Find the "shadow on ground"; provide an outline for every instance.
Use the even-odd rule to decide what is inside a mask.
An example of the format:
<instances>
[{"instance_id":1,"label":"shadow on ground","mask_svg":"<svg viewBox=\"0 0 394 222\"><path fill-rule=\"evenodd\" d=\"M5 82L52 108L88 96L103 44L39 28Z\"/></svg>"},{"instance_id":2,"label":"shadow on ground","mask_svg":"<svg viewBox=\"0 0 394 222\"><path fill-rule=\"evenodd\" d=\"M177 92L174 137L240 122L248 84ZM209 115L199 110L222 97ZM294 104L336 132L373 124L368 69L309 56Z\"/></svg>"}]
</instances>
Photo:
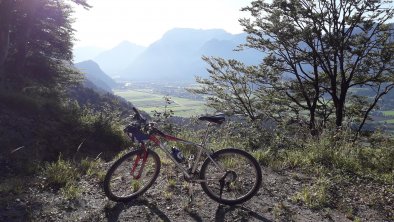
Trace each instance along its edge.
<instances>
[{"instance_id":1,"label":"shadow on ground","mask_svg":"<svg viewBox=\"0 0 394 222\"><path fill-rule=\"evenodd\" d=\"M260 214L254 211L243 206L229 206L219 205L216 211L215 218L215 222L218 222L231 221L231 219L236 219L236 218L241 221L247 221L251 220L251 219L255 221L272 222L272 221L266 218Z\"/></svg>"},{"instance_id":2,"label":"shadow on ground","mask_svg":"<svg viewBox=\"0 0 394 222\"><path fill-rule=\"evenodd\" d=\"M114 206L105 208L105 214L108 222L114 222L120 220L120 215L129 209L133 207L143 207L147 209L150 213L152 217L157 217L161 219L159 220L166 222L175 221L177 220L173 218L167 214L160 209L156 204L152 203L145 199L140 199L134 201L130 203L116 203ZM235 221L233 220L247 221L251 220L254 221L273 222L262 215L244 206L227 206L219 205L215 213L214 218L214 222ZM199 212L197 208L193 210L184 210L184 216L189 217L193 220L199 222L211 220L213 215L205 215L213 212ZM179 217L176 219L180 219Z\"/></svg>"},{"instance_id":3,"label":"shadow on ground","mask_svg":"<svg viewBox=\"0 0 394 222\"><path fill-rule=\"evenodd\" d=\"M114 222L119 221L119 217L122 212L123 211L131 207L136 206L144 206L148 208L151 213L157 215L161 220L165 222L169 222L171 221L167 215L162 211L154 204L151 203L147 200L143 199L139 199L129 203L119 203L115 204L115 206L108 208L105 209L106 218L108 219L108 222Z\"/></svg>"}]
</instances>

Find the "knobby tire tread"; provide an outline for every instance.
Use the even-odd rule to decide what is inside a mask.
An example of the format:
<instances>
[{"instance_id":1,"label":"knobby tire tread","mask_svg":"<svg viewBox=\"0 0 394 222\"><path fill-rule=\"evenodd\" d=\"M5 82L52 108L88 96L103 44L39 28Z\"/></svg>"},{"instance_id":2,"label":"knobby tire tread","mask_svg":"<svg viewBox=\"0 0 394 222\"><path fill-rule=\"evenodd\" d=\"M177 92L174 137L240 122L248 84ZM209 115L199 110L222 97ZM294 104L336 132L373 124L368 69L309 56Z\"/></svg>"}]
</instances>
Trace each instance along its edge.
<instances>
[{"instance_id":1,"label":"knobby tire tread","mask_svg":"<svg viewBox=\"0 0 394 222\"><path fill-rule=\"evenodd\" d=\"M110 180L112 176L112 175L119 166L126 160L130 157L134 155L139 155L144 150L134 150L127 153L119 159L113 163L113 164L107 172L106 176L105 177L103 185L104 191L107 197L111 200L117 202L128 202L134 199L143 194L153 185L157 178L159 174L161 166L161 163L160 158L157 153L149 149L148 150L148 158L151 156L155 162L155 172L151 181L140 190L135 193L128 196L124 197L117 196L112 193L110 187Z\"/></svg>"}]
</instances>

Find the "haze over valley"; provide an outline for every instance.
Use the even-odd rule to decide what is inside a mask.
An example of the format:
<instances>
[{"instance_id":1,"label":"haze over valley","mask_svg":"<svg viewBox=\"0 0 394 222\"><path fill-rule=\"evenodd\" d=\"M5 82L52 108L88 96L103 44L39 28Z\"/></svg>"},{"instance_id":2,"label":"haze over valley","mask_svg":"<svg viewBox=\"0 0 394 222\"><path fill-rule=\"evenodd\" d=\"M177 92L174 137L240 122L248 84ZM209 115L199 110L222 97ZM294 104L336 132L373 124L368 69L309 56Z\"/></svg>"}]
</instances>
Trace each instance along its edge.
<instances>
[{"instance_id":1,"label":"haze over valley","mask_svg":"<svg viewBox=\"0 0 394 222\"><path fill-rule=\"evenodd\" d=\"M138 107L148 112L163 108L165 104L163 96L170 96L172 102L168 105L175 111L175 115L184 116L197 115L208 111L204 104L204 97L190 93L185 89L196 86L195 80L196 76L207 77L208 73L206 69L208 65L202 60L202 56L212 56L238 60L250 65L257 65L261 61L263 54L257 50L249 49L235 51L240 45L246 43L246 34L231 34L221 29L210 29L206 30L186 28L175 28L165 33L163 37L147 47L140 46L127 41L123 41L113 48L106 50L95 47L83 47L74 49L74 58L75 66L86 75L85 86L105 92L112 92L128 100Z\"/></svg>"},{"instance_id":2,"label":"haze over valley","mask_svg":"<svg viewBox=\"0 0 394 222\"><path fill-rule=\"evenodd\" d=\"M262 58L262 54L256 50L248 49L241 51L233 51L240 45L246 43L246 34L231 34L220 29L215 29L205 30L197 29L175 28L165 33L162 38L153 43L147 47L139 46L133 43L125 41L111 49L103 51L97 55L98 47L76 48L74 60L77 63L86 60L94 60L106 74L117 80L148 81L166 81L170 82L177 81L193 83L196 76L206 77L207 75L205 62L201 58L203 55L208 56L216 56L228 59L236 59L249 64L258 64ZM90 57L85 55L91 55Z\"/></svg>"}]
</instances>

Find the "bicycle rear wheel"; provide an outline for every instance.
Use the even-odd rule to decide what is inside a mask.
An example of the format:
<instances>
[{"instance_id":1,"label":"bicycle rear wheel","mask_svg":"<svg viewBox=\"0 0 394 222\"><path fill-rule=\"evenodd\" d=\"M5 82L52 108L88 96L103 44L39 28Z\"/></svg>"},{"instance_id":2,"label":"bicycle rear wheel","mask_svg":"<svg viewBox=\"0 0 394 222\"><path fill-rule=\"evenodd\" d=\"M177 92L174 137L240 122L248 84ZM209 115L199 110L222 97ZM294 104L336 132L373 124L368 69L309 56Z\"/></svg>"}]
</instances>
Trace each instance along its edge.
<instances>
[{"instance_id":1,"label":"bicycle rear wheel","mask_svg":"<svg viewBox=\"0 0 394 222\"><path fill-rule=\"evenodd\" d=\"M143 149L132 151L126 154L114 163L108 171L105 177L104 184L104 191L107 197L111 200L119 202L127 202L141 195L151 187L157 178L160 171L161 164L159 156L153 151L148 149L145 164L143 164L143 160L145 153Z\"/></svg>"},{"instance_id":2,"label":"bicycle rear wheel","mask_svg":"<svg viewBox=\"0 0 394 222\"><path fill-rule=\"evenodd\" d=\"M220 203L228 205L233 205L242 203L252 198L258 191L262 182L262 177L261 168L255 158L248 153L242 150L231 148L220 150L211 155L214 162L209 158L205 160L201 168L200 175L200 179L204 180L201 184L202 188L207 195L214 200Z\"/></svg>"}]
</instances>

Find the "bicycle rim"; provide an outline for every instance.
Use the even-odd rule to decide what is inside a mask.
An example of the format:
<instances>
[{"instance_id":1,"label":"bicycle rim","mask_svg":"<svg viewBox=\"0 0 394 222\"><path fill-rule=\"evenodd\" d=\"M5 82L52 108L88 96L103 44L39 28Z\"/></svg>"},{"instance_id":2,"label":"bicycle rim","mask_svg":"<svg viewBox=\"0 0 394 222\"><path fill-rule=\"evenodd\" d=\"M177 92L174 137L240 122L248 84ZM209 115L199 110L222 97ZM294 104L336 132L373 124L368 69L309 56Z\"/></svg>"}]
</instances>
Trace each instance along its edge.
<instances>
[{"instance_id":1,"label":"bicycle rim","mask_svg":"<svg viewBox=\"0 0 394 222\"><path fill-rule=\"evenodd\" d=\"M143 158L144 154L143 150L136 150L127 154L114 163L108 172L104 182L104 190L109 199L116 201L128 201L142 194L151 187L157 178L160 170L160 160L158 156L155 152L148 150L148 154L144 165L143 162Z\"/></svg>"},{"instance_id":2,"label":"bicycle rim","mask_svg":"<svg viewBox=\"0 0 394 222\"><path fill-rule=\"evenodd\" d=\"M205 160L201 169L200 178L206 181L201 183L201 185L206 194L214 200L221 203L229 205L239 204L248 200L254 196L260 188L262 180L261 169L258 163L251 155L244 151L236 149L224 149L213 154L212 157L216 163L212 162L209 158ZM224 170L219 168L217 165L221 166ZM222 184L220 181L222 178Z\"/></svg>"}]
</instances>

